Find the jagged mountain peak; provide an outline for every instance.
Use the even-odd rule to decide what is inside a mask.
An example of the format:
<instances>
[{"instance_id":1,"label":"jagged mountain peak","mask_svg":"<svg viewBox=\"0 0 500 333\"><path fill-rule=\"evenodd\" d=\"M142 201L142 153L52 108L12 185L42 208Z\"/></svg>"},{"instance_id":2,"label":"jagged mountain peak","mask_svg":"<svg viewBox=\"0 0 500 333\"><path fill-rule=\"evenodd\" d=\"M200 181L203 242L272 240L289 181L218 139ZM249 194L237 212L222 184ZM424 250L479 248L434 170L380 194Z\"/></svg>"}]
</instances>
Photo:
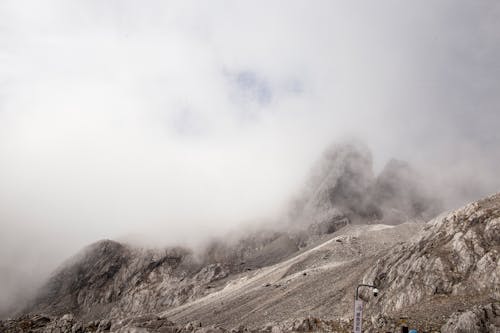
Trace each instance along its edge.
<instances>
[{"instance_id":1,"label":"jagged mountain peak","mask_svg":"<svg viewBox=\"0 0 500 333\"><path fill-rule=\"evenodd\" d=\"M293 203L290 211L291 221L300 224L314 224L336 219L340 216L347 218L351 223L377 223L396 224L408 221L423 221L434 216L440 211L441 207L437 194L427 190L423 185L424 181L423 176L411 167L409 163L395 159L389 160L379 175L375 175L373 169L372 155L367 146L359 142L355 141L332 145L322 156L312 169L308 181L301 194Z\"/></svg>"}]
</instances>

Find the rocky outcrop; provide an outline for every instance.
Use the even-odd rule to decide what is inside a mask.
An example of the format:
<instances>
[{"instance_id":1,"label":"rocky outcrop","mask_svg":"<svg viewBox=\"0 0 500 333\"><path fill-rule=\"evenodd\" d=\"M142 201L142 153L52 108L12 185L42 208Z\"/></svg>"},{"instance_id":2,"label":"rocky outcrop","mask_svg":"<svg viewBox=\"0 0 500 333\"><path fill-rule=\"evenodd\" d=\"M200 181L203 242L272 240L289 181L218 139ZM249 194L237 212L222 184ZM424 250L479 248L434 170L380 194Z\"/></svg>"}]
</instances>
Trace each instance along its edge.
<instances>
[{"instance_id":1,"label":"rocky outcrop","mask_svg":"<svg viewBox=\"0 0 500 333\"><path fill-rule=\"evenodd\" d=\"M42 290L35 303L35 309L39 311L60 314L70 311L78 311L92 304L104 304L113 302L124 286L115 286L114 279L123 273L122 269L132 261L132 253L128 248L116 242L110 241L101 241L90 246L64 264L63 268L57 271Z\"/></svg>"},{"instance_id":2,"label":"rocky outcrop","mask_svg":"<svg viewBox=\"0 0 500 333\"><path fill-rule=\"evenodd\" d=\"M442 327L441 330L442 333L474 333L478 332L491 333L496 333L500 331L500 303L491 303L483 306L476 306L467 311L454 313Z\"/></svg>"},{"instance_id":3,"label":"rocky outcrop","mask_svg":"<svg viewBox=\"0 0 500 333\"><path fill-rule=\"evenodd\" d=\"M167 319L152 315L129 317L125 319L108 319L89 321L83 321L70 314L66 314L60 317L38 315L21 317L15 320L0 321L0 332L5 333L82 333L91 332L102 333L106 332L125 333L145 333L152 332L163 333L186 333L194 331L175 324Z\"/></svg>"},{"instance_id":4,"label":"rocky outcrop","mask_svg":"<svg viewBox=\"0 0 500 333\"><path fill-rule=\"evenodd\" d=\"M180 248L170 248L159 250L136 248L108 240L101 241L91 245L69 260L57 271L43 288L35 300L23 313L45 313L53 315L61 315L69 311L84 319L113 318L129 315L139 315L169 309L207 295L224 287L226 280L234 275L274 264L298 251L301 239L285 232L270 232L264 236L259 232L231 243L216 240L208 246L202 255Z\"/></svg>"},{"instance_id":5,"label":"rocky outcrop","mask_svg":"<svg viewBox=\"0 0 500 333\"><path fill-rule=\"evenodd\" d=\"M485 304L492 301L500 302L500 193L466 206L445 216L439 217L427 223L420 235L410 243L402 244L378 261L363 278L364 282L374 283L382 291L379 298L370 300L371 308L386 313L395 313L409 308L414 312L427 312L431 318L436 312L448 317L458 306L462 308L476 304ZM462 322L472 314L461 314Z\"/></svg>"},{"instance_id":6,"label":"rocky outcrop","mask_svg":"<svg viewBox=\"0 0 500 333\"><path fill-rule=\"evenodd\" d=\"M236 236L223 239L216 239L211 243L207 247L201 255L201 261L215 263L224 263L234 267L233 271L250 270L274 264L297 252L301 243L307 242L307 234L304 238L303 232L300 230L289 231L261 230L242 236Z\"/></svg>"},{"instance_id":7,"label":"rocky outcrop","mask_svg":"<svg viewBox=\"0 0 500 333\"><path fill-rule=\"evenodd\" d=\"M374 175L371 151L361 142L346 142L348 143L334 145L327 150L312 170L308 182L300 196L293 204L290 214L291 220L300 224L321 224L336 219L343 218L347 219L352 223L372 223L397 224L412 221L418 221L423 222L437 214L441 210L440 200L424 188L422 177L405 162L394 159L390 160L378 176Z\"/></svg>"},{"instance_id":8,"label":"rocky outcrop","mask_svg":"<svg viewBox=\"0 0 500 333\"><path fill-rule=\"evenodd\" d=\"M331 234L335 232L348 225L350 222L346 217L341 215L342 216L336 216L332 217L327 221L326 219L321 222L314 223L309 226L307 230L310 234L314 235L319 236L327 234Z\"/></svg>"},{"instance_id":9,"label":"rocky outcrop","mask_svg":"<svg viewBox=\"0 0 500 333\"><path fill-rule=\"evenodd\" d=\"M107 240L93 244L63 265L46 284L27 312L42 312L57 315L70 311L83 318L116 317L124 313L132 315L154 311L161 307L175 306L207 293L207 285L228 276L228 268L222 265L198 264L189 251L177 248L162 250L148 250L132 248L116 242Z\"/></svg>"}]
</instances>

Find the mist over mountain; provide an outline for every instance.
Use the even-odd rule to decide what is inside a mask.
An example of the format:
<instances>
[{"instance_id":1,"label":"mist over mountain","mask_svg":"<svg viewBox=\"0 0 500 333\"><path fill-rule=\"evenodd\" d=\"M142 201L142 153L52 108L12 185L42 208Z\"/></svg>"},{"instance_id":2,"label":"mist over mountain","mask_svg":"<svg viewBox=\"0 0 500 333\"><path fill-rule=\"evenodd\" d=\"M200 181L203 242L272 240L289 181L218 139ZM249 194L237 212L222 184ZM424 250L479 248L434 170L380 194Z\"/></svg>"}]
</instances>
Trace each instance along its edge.
<instances>
[{"instance_id":1,"label":"mist over mountain","mask_svg":"<svg viewBox=\"0 0 500 333\"><path fill-rule=\"evenodd\" d=\"M279 265L316 245L351 226L382 226L390 229L391 225L406 224L396 230L398 237L391 239L384 235L371 246L378 251L382 251L397 241L411 238L413 230L420 230L423 223L442 211L441 198L425 189L425 180L405 162L391 159L378 175L374 173L371 152L365 144L357 140L340 142L330 146L312 168L304 187L288 207L288 213L280 218L263 223L236 229L223 235L208 237L195 247L178 243L168 244L154 248L105 240L92 244L60 266L45 285L22 301L10 302L11 314L28 313L32 312L60 315L70 312L86 320L145 314L179 306L194 301L222 288L227 283L239 275ZM340 256L345 261L351 261L368 248L361 250L351 248ZM292 264L285 275L289 275L295 269Z\"/></svg>"},{"instance_id":2,"label":"mist over mountain","mask_svg":"<svg viewBox=\"0 0 500 333\"><path fill-rule=\"evenodd\" d=\"M185 333L216 329L224 333L229 326L241 331L267 332L272 329L288 332L349 332L350 328L352 293L360 282L375 284L382 296L377 298L362 290L360 298L368 303L366 310L371 316L366 326L372 329L395 330L399 316L406 316L413 327L448 332L495 332L500 326L499 289L500 273L498 251L500 236L500 198L497 194L425 223L407 222L396 225L338 223L337 215L329 222L333 229L291 229L279 232L261 231L230 242L224 239L215 241L200 255L183 248L143 249L107 240L94 243L66 262L40 290L37 296L16 320L0 321L0 327L7 332L16 332L23 327L38 332L50 332L54 329L64 332L110 331L115 332L141 331L150 332L180 331Z\"/></svg>"},{"instance_id":3,"label":"mist over mountain","mask_svg":"<svg viewBox=\"0 0 500 333\"><path fill-rule=\"evenodd\" d=\"M414 220L426 220L443 210L441 193L431 193L428 188L429 180L412 168L407 162L391 159L384 167L379 175L375 175L373 168L373 159L372 154L366 145L358 141L349 142L335 144L328 148L313 168L309 179L305 188L294 202L290 214L292 220L301 220L307 223L318 222L328 218L332 215L346 215L353 223L380 223L391 224Z\"/></svg>"},{"instance_id":4,"label":"mist over mountain","mask_svg":"<svg viewBox=\"0 0 500 333\"><path fill-rule=\"evenodd\" d=\"M191 314L183 308L192 302L204 302L220 288L228 288L234 301L230 319L217 312L213 317L233 324L246 300L257 307L266 299L258 292L252 297L235 286L241 277L253 286L270 284L278 320L286 317L279 307L280 301L301 303L299 272L326 272L339 294L347 295L351 283L336 276L339 262L350 279L357 280L394 245L393 236L409 243L423 224L445 211L452 211L498 192L500 156L500 71L500 4L495 1L438 0L433 2L357 1L226 1L158 0L138 1L50 0L0 1L0 317L33 309L26 320L55 330L93 316L89 309L99 304L103 317L141 309L177 311L171 320L210 316L203 306ZM320 316L325 305L337 306L324 298L320 273L314 290L306 293L323 301L284 308L303 316L318 306ZM442 314L463 322L497 310L482 300L462 314ZM478 236L457 247L477 242L486 250L495 240ZM248 308L248 322L267 319L266 314ZM173 327L168 321L149 319L143 325ZM339 318L350 319L341 312L350 302L337 298ZM286 299L286 281L298 288ZM324 266L322 256L339 256ZM74 313L62 321L61 313L71 308ZM380 242L362 233L377 232ZM312 319L292 327L310 327ZM37 309L55 315L47 319ZM484 271L473 265L469 271Z\"/></svg>"},{"instance_id":5,"label":"mist over mountain","mask_svg":"<svg viewBox=\"0 0 500 333\"><path fill-rule=\"evenodd\" d=\"M192 274L206 265L213 265L222 271L225 276L232 273L259 268L277 263L310 244L323 235L331 234L349 224L398 224L408 222L423 222L439 212L442 207L436 192L432 195L423 189L424 180L406 162L390 160L377 176L373 170L372 155L368 147L357 139L332 144L320 157L311 170L304 186L286 210L286 215L274 217L268 221L240 227L220 235L209 235L195 246L179 242L166 242L160 246L145 245L140 242L129 242L131 247L108 241L96 246L103 251L106 271L100 279L104 278L103 282L97 282L90 278L99 289L124 265L144 266L149 263L149 256L165 256L162 251L152 249L168 247L167 253L173 252L171 259L159 259L177 261L186 265L188 274ZM59 294L54 288L78 290L86 285L84 275L94 270L101 260L94 257L103 255L99 252L95 254L83 254L87 261L72 273L66 272L52 280L47 292ZM35 295L35 288L4 299L4 316L21 310ZM77 300L59 301L47 301L50 311L60 308L64 311L74 307L81 308L81 291ZM199 297L199 290L184 291L185 296L179 300L174 297L176 304L181 304L194 297ZM132 250L138 246L150 247L152 252L145 258L141 250ZM13 280L11 284L13 290L30 283ZM107 295L107 302L119 296ZM72 279L76 285L64 287ZM125 292L121 290L113 292L120 295ZM68 291L60 291L67 297ZM181 246L176 250L171 246ZM141 303L141 310L146 305ZM110 250L111 257L106 256ZM125 283L122 288L128 288Z\"/></svg>"}]
</instances>

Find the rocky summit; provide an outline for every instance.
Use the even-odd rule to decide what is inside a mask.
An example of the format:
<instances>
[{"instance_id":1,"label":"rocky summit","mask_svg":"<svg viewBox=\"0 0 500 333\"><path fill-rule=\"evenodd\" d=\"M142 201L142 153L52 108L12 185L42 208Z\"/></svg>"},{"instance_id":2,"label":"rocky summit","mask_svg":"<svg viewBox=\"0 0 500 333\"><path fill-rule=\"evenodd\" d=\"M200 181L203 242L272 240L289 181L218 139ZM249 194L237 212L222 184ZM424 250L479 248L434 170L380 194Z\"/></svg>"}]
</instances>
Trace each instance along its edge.
<instances>
[{"instance_id":1,"label":"rocky summit","mask_svg":"<svg viewBox=\"0 0 500 333\"><path fill-rule=\"evenodd\" d=\"M424 217L435 208L414 181L415 175L405 163L391 161L378 177L372 175L370 158L360 148L342 147L326 155L326 161L335 161L336 168L323 167L323 175L311 182L316 190L307 191L295 204L287 227L253 231L230 241L215 239L200 251L178 247L146 249L105 239L89 246L61 266L22 312L0 321L0 332L73 332L194 332L198 333L249 332L353 332L353 304L356 287L361 283L375 285L380 291L375 297L369 288L361 288L359 296L364 303L364 332L397 332L403 324L422 332L500 332L500 193L424 222ZM363 176L353 185L347 181L357 175ZM351 199L364 208L358 210Z\"/></svg>"}]
</instances>

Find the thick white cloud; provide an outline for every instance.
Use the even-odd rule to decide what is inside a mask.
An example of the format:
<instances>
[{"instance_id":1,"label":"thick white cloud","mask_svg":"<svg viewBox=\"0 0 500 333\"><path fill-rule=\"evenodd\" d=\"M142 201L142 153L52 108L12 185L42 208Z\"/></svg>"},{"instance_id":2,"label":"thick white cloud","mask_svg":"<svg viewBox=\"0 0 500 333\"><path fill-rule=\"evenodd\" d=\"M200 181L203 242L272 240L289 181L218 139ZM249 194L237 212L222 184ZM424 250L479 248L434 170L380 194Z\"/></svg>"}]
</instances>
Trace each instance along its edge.
<instances>
[{"instance_id":1,"label":"thick white cloud","mask_svg":"<svg viewBox=\"0 0 500 333\"><path fill-rule=\"evenodd\" d=\"M495 1L479 3L450 1L402 3L394 1L237 1L18 1L0 2L0 264L10 277L22 274L29 281L44 275L57 263L86 244L100 238L118 238L137 233L156 243L191 242L228 229L243 221L278 216L291 194L298 189L315 157L333 140L353 135L366 140L375 153L378 168L391 156L407 159L437 176L438 185L467 198L498 189L496 168L499 158L500 25L500 7ZM2 272L0 293L12 298L15 283ZM447 170L443 177L434 170Z\"/></svg>"}]
</instances>

